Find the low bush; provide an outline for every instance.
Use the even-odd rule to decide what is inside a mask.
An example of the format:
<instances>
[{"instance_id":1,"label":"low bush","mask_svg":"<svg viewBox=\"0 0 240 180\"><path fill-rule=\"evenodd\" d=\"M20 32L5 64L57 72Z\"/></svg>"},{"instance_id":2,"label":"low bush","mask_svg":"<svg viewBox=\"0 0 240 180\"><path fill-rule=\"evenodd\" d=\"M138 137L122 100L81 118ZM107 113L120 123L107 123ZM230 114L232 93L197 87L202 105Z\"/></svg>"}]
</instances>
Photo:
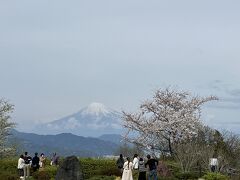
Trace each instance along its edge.
<instances>
[{"instance_id":1,"label":"low bush","mask_svg":"<svg viewBox=\"0 0 240 180\"><path fill-rule=\"evenodd\" d=\"M37 171L33 173L32 176L34 179L39 180L50 180L51 179L49 173L46 171Z\"/></svg>"},{"instance_id":2,"label":"low bush","mask_svg":"<svg viewBox=\"0 0 240 180\"><path fill-rule=\"evenodd\" d=\"M112 159L105 159L83 158L79 158L81 163L84 176L85 179L95 180L99 179L100 180L112 180L117 177L121 177L121 173L116 166L116 160ZM0 180L15 180L19 179L17 168L17 164L18 158L10 158L6 159L0 159ZM169 180L180 179L184 180L197 179L199 174L193 172L185 173L181 173L179 167L175 162L171 161L166 161L165 163L172 173L172 177L159 177L160 180ZM45 168L38 171L32 174L32 179L41 180L50 180L55 179L56 174L58 166L50 166L50 162L47 162ZM206 180L229 180L229 177L216 173L208 173L202 177ZM137 177L137 172L135 178Z\"/></svg>"},{"instance_id":3,"label":"low bush","mask_svg":"<svg viewBox=\"0 0 240 180\"><path fill-rule=\"evenodd\" d=\"M231 179L227 176L223 175L219 173L209 173L211 172L208 173L205 175L203 177L204 180L228 180Z\"/></svg>"},{"instance_id":4,"label":"low bush","mask_svg":"<svg viewBox=\"0 0 240 180\"><path fill-rule=\"evenodd\" d=\"M15 180L19 178L17 167L17 163L18 159L16 158L5 158L0 160L0 179L3 180Z\"/></svg>"},{"instance_id":5,"label":"low bush","mask_svg":"<svg viewBox=\"0 0 240 180\"><path fill-rule=\"evenodd\" d=\"M18 180L19 178L18 174L12 174L8 172L0 172L0 179L3 180Z\"/></svg>"},{"instance_id":6,"label":"low bush","mask_svg":"<svg viewBox=\"0 0 240 180\"><path fill-rule=\"evenodd\" d=\"M179 180L175 177L158 177L159 180Z\"/></svg>"},{"instance_id":7,"label":"low bush","mask_svg":"<svg viewBox=\"0 0 240 180\"><path fill-rule=\"evenodd\" d=\"M115 180L116 178L116 176L94 176L88 179L89 180Z\"/></svg>"},{"instance_id":8,"label":"low bush","mask_svg":"<svg viewBox=\"0 0 240 180\"><path fill-rule=\"evenodd\" d=\"M57 172L57 168L59 167L55 166L47 166L42 170L46 172L47 172L50 178L55 178Z\"/></svg>"},{"instance_id":9,"label":"low bush","mask_svg":"<svg viewBox=\"0 0 240 180\"><path fill-rule=\"evenodd\" d=\"M82 165L83 170L84 178L88 179L95 176L121 176L121 174L117 167L116 166L116 160L104 159L83 158L82 159L81 157L80 161Z\"/></svg>"},{"instance_id":10,"label":"low bush","mask_svg":"<svg viewBox=\"0 0 240 180\"><path fill-rule=\"evenodd\" d=\"M16 174L18 173L17 169L17 165L18 159L16 158L3 158L5 159L1 159L0 162L0 173L4 172L8 172L12 174Z\"/></svg>"},{"instance_id":11,"label":"low bush","mask_svg":"<svg viewBox=\"0 0 240 180\"><path fill-rule=\"evenodd\" d=\"M58 167L56 166L52 166L48 165L42 169L40 167L40 170L32 173L32 175L33 179L38 180L46 180L55 179L56 174L57 170Z\"/></svg>"},{"instance_id":12,"label":"low bush","mask_svg":"<svg viewBox=\"0 0 240 180\"><path fill-rule=\"evenodd\" d=\"M180 172L178 173L177 173L173 176L176 177L177 179L184 180L193 180L198 179L198 175L196 173L192 172Z\"/></svg>"}]
</instances>

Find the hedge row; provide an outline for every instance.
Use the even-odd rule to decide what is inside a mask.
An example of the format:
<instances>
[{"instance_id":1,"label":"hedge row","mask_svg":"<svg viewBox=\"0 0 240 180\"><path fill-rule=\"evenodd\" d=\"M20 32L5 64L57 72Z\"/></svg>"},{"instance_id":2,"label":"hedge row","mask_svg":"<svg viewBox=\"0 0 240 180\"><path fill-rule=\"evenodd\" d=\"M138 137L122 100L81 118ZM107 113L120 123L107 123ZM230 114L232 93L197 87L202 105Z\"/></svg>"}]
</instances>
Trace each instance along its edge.
<instances>
[{"instance_id":1,"label":"hedge row","mask_svg":"<svg viewBox=\"0 0 240 180\"><path fill-rule=\"evenodd\" d=\"M119 176L121 175L115 164L115 160L105 159L82 158L81 158L80 159L85 179L93 178L96 176L101 179L100 177L103 176L110 176L114 177ZM17 170L17 166L18 158L12 158L10 159L1 159L0 162L0 179L3 180L12 180L19 179L18 171ZM34 179L40 179L38 178L45 179L54 179L55 176L57 171L57 167L53 166L50 166L50 161L48 160L46 164L46 167L42 170L31 174ZM63 160L60 160L60 164L61 162Z\"/></svg>"},{"instance_id":2,"label":"hedge row","mask_svg":"<svg viewBox=\"0 0 240 180\"><path fill-rule=\"evenodd\" d=\"M105 176L121 176L121 174L117 167L116 166L116 162L115 160L105 159L101 159L85 158L81 158L80 161L83 167L83 171L84 175L85 178L89 178L91 177L104 175Z\"/></svg>"},{"instance_id":3,"label":"hedge row","mask_svg":"<svg viewBox=\"0 0 240 180\"><path fill-rule=\"evenodd\" d=\"M121 173L116 166L115 161L116 160L106 159L81 158L80 158L80 162L82 166L84 177L85 179L94 180L113 180L117 177L121 177ZM0 162L0 179L3 180L15 180L19 179L18 173L17 170L17 164L18 158L12 158L10 159L1 159ZM166 163L171 170L173 175L175 176L167 178L160 177L159 179L162 180L176 180L174 179L191 180L198 179L198 177L197 173L192 172L186 173L182 173L179 171L179 167L173 162L166 162ZM46 166L43 170L33 173L32 174L32 178L30 179L49 180L53 180L55 177L57 171L57 167L55 166L50 166L50 161L47 161L47 165ZM207 173L202 177L206 180L227 180L230 179L226 176L216 173Z\"/></svg>"}]
</instances>

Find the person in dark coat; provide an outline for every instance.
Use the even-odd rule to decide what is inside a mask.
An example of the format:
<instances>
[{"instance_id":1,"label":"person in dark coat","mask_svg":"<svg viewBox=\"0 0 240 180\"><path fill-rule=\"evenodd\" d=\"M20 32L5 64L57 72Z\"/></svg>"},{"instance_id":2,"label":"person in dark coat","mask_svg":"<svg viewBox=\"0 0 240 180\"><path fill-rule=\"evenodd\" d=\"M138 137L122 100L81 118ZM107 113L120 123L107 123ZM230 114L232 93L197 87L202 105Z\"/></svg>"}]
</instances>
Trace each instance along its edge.
<instances>
[{"instance_id":1,"label":"person in dark coat","mask_svg":"<svg viewBox=\"0 0 240 180\"><path fill-rule=\"evenodd\" d=\"M39 162L40 160L38 156L38 153L36 152L34 157L32 159L32 165L33 171L34 171L38 170L40 166L39 167Z\"/></svg>"},{"instance_id":2,"label":"person in dark coat","mask_svg":"<svg viewBox=\"0 0 240 180\"><path fill-rule=\"evenodd\" d=\"M148 176L148 180L152 180L150 179L156 180L158 179L157 175L157 171L158 161L155 159L150 157L152 156L148 155L147 154L147 158L148 160L146 164L145 162L145 167L147 167L148 165L149 171Z\"/></svg>"},{"instance_id":3,"label":"person in dark coat","mask_svg":"<svg viewBox=\"0 0 240 180\"><path fill-rule=\"evenodd\" d=\"M118 159L117 158L116 164L121 173L123 172L124 159L122 154L121 153Z\"/></svg>"}]
</instances>

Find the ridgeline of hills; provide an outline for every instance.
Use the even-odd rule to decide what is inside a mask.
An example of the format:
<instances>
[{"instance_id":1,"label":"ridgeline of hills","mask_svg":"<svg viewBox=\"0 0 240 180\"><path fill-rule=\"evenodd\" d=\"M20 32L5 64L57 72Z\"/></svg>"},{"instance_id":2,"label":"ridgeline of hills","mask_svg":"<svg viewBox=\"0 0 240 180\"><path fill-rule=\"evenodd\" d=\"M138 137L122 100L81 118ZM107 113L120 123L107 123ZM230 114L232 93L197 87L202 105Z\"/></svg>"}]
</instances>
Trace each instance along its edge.
<instances>
[{"instance_id":1,"label":"ridgeline of hills","mask_svg":"<svg viewBox=\"0 0 240 180\"><path fill-rule=\"evenodd\" d=\"M34 152L43 153L47 155L50 155L55 152L62 156L74 155L78 156L87 157L94 157L108 155L113 155L116 151L120 144L121 138L120 134L124 133L121 124L120 114L116 111L111 109L100 103L91 103L91 104L77 112L57 120L52 121L48 123L40 124L32 129L31 133L26 133L15 130L12 131L13 136L12 140L17 141L21 146L18 148L20 152L27 151L33 155Z\"/></svg>"},{"instance_id":2,"label":"ridgeline of hills","mask_svg":"<svg viewBox=\"0 0 240 180\"><path fill-rule=\"evenodd\" d=\"M86 137L76 135L69 133L63 133L55 135L40 135L32 133L26 133L20 132L16 130L12 130L12 140L17 141L19 145L18 149L20 152L27 151L32 155L36 152L45 154L50 157L54 152L62 156L74 155L84 157L95 157L107 155L113 155L116 151L120 144L121 136L116 134L103 135L98 138Z\"/></svg>"}]
</instances>

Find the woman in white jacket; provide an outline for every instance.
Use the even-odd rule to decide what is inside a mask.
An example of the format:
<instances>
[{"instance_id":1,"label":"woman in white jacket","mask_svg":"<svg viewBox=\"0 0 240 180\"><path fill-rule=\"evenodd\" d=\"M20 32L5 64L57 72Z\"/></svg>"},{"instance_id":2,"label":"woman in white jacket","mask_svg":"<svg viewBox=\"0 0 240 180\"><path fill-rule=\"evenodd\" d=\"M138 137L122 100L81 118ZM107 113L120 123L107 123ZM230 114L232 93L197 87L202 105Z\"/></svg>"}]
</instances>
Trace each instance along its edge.
<instances>
[{"instance_id":1,"label":"woman in white jacket","mask_svg":"<svg viewBox=\"0 0 240 180\"><path fill-rule=\"evenodd\" d=\"M17 166L20 178L23 178L24 172L23 167L24 169L25 164L24 157L23 155L20 155L20 157L18 161L18 166Z\"/></svg>"},{"instance_id":2,"label":"woman in white jacket","mask_svg":"<svg viewBox=\"0 0 240 180\"><path fill-rule=\"evenodd\" d=\"M136 154L134 154L133 164L133 168L134 170L138 170L139 166L139 162L138 155Z\"/></svg>"},{"instance_id":3,"label":"woman in white jacket","mask_svg":"<svg viewBox=\"0 0 240 180\"><path fill-rule=\"evenodd\" d=\"M130 158L128 157L127 156L127 161L124 163L123 168L122 180L133 180L132 172L133 166L132 162L130 162Z\"/></svg>"}]
</instances>

